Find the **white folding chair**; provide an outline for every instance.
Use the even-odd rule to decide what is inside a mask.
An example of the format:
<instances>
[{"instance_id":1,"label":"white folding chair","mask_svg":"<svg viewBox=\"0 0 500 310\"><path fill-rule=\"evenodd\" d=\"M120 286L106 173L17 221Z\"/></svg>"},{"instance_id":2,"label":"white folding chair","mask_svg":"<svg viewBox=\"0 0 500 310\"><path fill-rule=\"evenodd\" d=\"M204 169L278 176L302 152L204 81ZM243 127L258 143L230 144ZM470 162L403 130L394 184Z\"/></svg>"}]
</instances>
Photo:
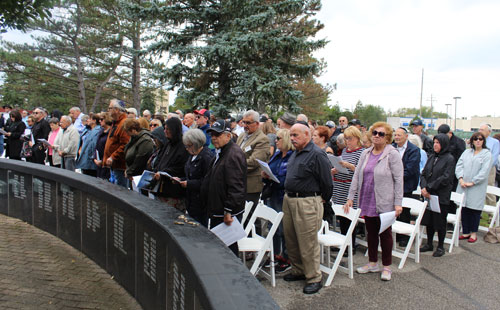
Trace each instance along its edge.
<instances>
[{"instance_id":1,"label":"white folding chair","mask_svg":"<svg viewBox=\"0 0 500 310\"><path fill-rule=\"evenodd\" d=\"M244 224L252 208L253 204L253 202L251 201L246 201L245 204L244 212L242 216L242 220L241 223Z\"/></svg>"},{"instance_id":2,"label":"white folding chair","mask_svg":"<svg viewBox=\"0 0 500 310\"><path fill-rule=\"evenodd\" d=\"M259 203L256 208L245 230L247 237L238 241L239 252L243 252L243 260L245 263L245 252L257 252L257 256L254 261L249 271L254 275L260 272L269 279L270 279L273 287L275 286L274 256L273 247L273 237L278 228L283 216L283 212L279 212L279 213L263 204ZM252 228L257 219L263 219L273 224L265 238L257 234ZM271 261L270 273L268 273L262 269L261 263L267 252L270 252L270 263Z\"/></svg>"},{"instance_id":3,"label":"white folding chair","mask_svg":"<svg viewBox=\"0 0 500 310\"><path fill-rule=\"evenodd\" d=\"M415 262L419 264L420 225L427 203L414 199L404 197L402 204L402 208L410 208L410 214L417 217L414 224L405 223L397 220L392 226L393 240L394 243L393 248L392 255L401 259L398 269L402 269L406 261L407 257L414 258ZM407 246L403 252L396 248L396 234L402 234L410 236ZM413 244L415 248L413 253L409 253Z\"/></svg>"},{"instance_id":4,"label":"white folding chair","mask_svg":"<svg viewBox=\"0 0 500 310\"><path fill-rule=\"evenodd\" d=\"M327 261L326 265L320 264L320 270L328 274L328 278L325 282L325 286L330 286L338 268L349 273L349 278L353 279L353 262L352 235L357 224L357 222L361 209L351 209L349 213L345 213L342 205L333 204L332 207L336 217L344 217L352 221L346 234L346 235L333 231L329 230L328 222L323 221L322 229L318 234L318 238L321 250L322 263L324 263L323 253L324 255L324 247L327 247ZM340 248L333 266L331 266L330 259L330 247ZM339 265L346 249L348 249L348 268Z\"/></svg>"},{"instance_id":5,"label":"white folding chair","mask_svg":"<svg viewBox=\"0 0 500 310\"><path fill-rule=\"evenodd\" d=\"M417 189L412 192L413 195L421 196L421 187L419 186L418 185Z\"/></svg>"},{"instance_id":6,"label":"white folding chair","mask_svg":"<svg viewBox=\"0 0 500 310\"><path fill-rule=\"evenodd\" d=\"M447 223L453 224L453 231L451 239L446 237L444 242L450 244L449 253L451 253L454 246L459 246L459 236L461 221L461 216L462 208L464 204L465 200L465 193L460 193L452 192L451 195L450 200L454 202L458 207L456 210L456 214L448 213L447 218Z\"/></svg>"},{"instance_id":7,"label":"white folding chair","mask_svg":"<svg viewBox=\"0 0 500 310\"><path fill-rule=\"evenodd\" d=\"M492 228L500 225L499 209L500 207L500 199L496 204L495 206L487 205L484 206L483 211L484 212L492 215L491 221L489 227L481 226L480 224L479 229L479 230L487 232L489 228ZM493 186L487 186L487 194L492 194L496 196L496 197L500 197L500 188Z\"/></svg>"}]
</instances>

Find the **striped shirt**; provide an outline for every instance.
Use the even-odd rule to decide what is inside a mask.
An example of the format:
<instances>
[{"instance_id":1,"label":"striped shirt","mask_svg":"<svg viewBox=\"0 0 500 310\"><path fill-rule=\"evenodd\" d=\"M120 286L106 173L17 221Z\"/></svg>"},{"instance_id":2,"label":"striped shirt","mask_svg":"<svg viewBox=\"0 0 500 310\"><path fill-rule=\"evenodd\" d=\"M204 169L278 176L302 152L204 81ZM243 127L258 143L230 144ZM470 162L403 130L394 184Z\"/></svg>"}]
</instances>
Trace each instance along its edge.
<instances>
[{"instance_id":1,"label":"striped shirt","mask_svg":"<svg viewBox=\"0 0 500 310\"><path fill-rule=\"evenodd\" d=\"M333 176L333 193L332 200L334 204L338 204L343 205L346 203L349 190L354 173L355 172L348 169L348 174L339 172ZM352 151L348 151L345 147L342 152L342 160L357 166L361 154L364 150L364 148L359 148ZM356 193L353 203L353 207L357 209L358 203L358 197Z\"/></svg>"}]
</instances>

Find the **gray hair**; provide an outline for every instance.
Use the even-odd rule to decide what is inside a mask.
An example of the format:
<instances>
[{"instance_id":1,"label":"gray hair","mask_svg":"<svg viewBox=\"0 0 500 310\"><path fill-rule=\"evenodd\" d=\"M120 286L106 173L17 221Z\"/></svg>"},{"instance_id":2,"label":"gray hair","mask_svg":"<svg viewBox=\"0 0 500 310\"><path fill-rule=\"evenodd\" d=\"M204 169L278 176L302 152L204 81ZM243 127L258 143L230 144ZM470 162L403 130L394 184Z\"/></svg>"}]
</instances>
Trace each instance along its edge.
<instances>
[{"instance_id":1,"label":"gray hair","mask_svg":"<svg viewBox=\"0 0 500 310\"><path fill-rule=\"evenodd\" d=\"M72 124L72 120L70 116L66 115L63 115L60 120L62 121L66 121L70 123L68 124Z\"/></svg>"},{"instance_id":2,"label":"gray hair","mask_svg":"<svg viewBox=\"0 0 500 310\"><path fill-rule=\"evenodd\" d=\"M85 122L90 118L89 115L84 115L81 117L81 121L82 123Z\"/></svg>"},{"instance_id":3,"label":"gray hair","mask_svg":"<svg viewBox=\"0 0 500 310\"><path fill-rule=\"evenodd\" d=\"M127 111L125 107L123 107L125 106L120 104L120 100L115 98L116 99L111 99L110 101L111 107L116 108L122 112L126 112Z\"/></svg>"},{"instance_id":4,"label":"gray hair","mask_svg":"<svg viewBox=\"0 0 500 310\"><path fill-rule=\"evenodd\" d=\"M49 120L49 124L58 124L59 126L59 119L57 117L53 117Z\"/></svg>"},{"instance_id":5,"label":"gray hair","mask_svg":"<svg viewBox=\"0 0 500 310\"><path fill-rule=\"evenodd\" d=\"M338 146L338 144L345 145L345 141L344 134L340 134L338 135L336 140L337 144Z\"/></svg>"},{"instance_id":6,"label":"gray hair","mask_svg":"<svg viewBox=\"0 0 500 310\"><path fill-rule=\"evenodd\" d=\"M304 114L299 114L296 119L298 121L303 121L307 123L308 121L308 117Z\"/></svg>"},{"instance_id":7,"label":"gray hair","mask_svg":"<svg viewBox=\"0 0 500 310\"><path fill-rule=\"evenodd\" d=\"M253 110L248 110L250 111L245 112L243 116L243 118L250 117L248 116L252 117L252 120L256 122L259 122L260 117L259 113Z\"/></svg>"},{"instance_id":8,"label":"gray hair","mask_svg":"<svg viewBox=\"0 0 500 310\"><path fill-rule=\"evenodd\" d=\"M176 113L173 112L169 112L167 115L167 119L174 118L180 119L180 116Z\"/></svg>"},{"instance_id":9,"label":"gray hair","mask_svg":"<svg viewBox=\"0 0 500 310\"><path fill-rule=\"evenodd\" d=\"M408 136L408 140L413 144L422 149L423 145L421 138L417 135L413 134L409 134Z\"/></svg>"},{"instance_id":10,"label":"gray hair","mask_svg":"<svg viewBox=\"0 0 500 310\"><path fill-rule=\"evenodd\" d=\"M80 108L78 107L72 107L72 109L71 107L69 111L72 111L81 112Z\"/></svg>"},{"instance_id":11,"label":"gray hair","mask_svg":"<svg viewBox=\"0 0 500 310\"><path fill-rule=\"evenodd\" d=\"M183 135L182 140L184 145L191 144L193 145L196 150L203 146L206 142L206 137L202 130L198 129L190 129L185 133Z\"/></svg>"},{"instance_id":12,"label":"gray hair","mask_svg":"<svg viewBox=\"0 0 500 310\"><path fill-rule=\"evenodd\" d=\"M151 117L152 113L148 110L147 109L143 111L143 115L146 114L150 115Z\"/></svg>"},{"instance_id":13,"label":"gray hair","mask_svg":"<svg viewBox=\"0 0 500 310\"><path fill-rule=\"evenodd\" d=\"M487 130L491 133L492 132L492 128L490 124L486 123L481 123L479 127L480 128L484 126L486 126Z\"/></svg>"}]
</instances>

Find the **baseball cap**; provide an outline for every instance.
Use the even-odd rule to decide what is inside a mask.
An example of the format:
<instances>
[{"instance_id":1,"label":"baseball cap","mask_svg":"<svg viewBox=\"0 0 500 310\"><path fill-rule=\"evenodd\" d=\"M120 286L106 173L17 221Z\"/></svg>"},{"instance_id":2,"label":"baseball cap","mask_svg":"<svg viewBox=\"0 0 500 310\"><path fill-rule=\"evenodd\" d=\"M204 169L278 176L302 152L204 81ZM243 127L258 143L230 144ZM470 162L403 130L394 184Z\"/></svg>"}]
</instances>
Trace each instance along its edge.
<instances>
[{"instance_id":1,"label":"baseball cap","mask_svg":"<svg viewBox=\"0 0 500 310\"><path fill-rule=\"evenodd\" d=\"M206 109L202 109L200 110L194 110L194 113L200 115L207 117L209 120L210 118L210 111Z\"/></svg>"},{"instance_id":2,"label":"baseball cap","mask_svg":"<svg viewBox=\"0 0 500 310\"><path fill-rule=\"evenodd\" d=\"M349 121L348 124L351 125L361 125L361 121L358 119L353 119Z\"/></svg>"},{"instance_id":3,"label":"baseball cap","mask_svg":"<svg viewBox=\"0 0 500 310\"><path fill-rule=\"evenodd\" d=\"M451 131L450 130L450 129L449 125L445 124L443 124L439 126L437 132L440 133L446 134Z\"/></svg>"},{"instance_id":4,"label":"baseball cap","mask_svg":"<svg viewBox=\"0 0 500 310\"><path fill-rule=\"evenodd\" d=\"M414 126L423 126L423 124L422 120L418 119L414 121L409 125Z\"/></svg>"},{"instance_id":5,"label":"baseball cap","mask_svg":"<svg viewBox=\"0 0 500 310\"><path fill-rule=\"evenodd\" d=\"M327 121L325 125L326 126L330 128L332 128L336 127L334 122L330 120L331 121Z\"/></svg>"},{"instance_id":6,"label":"baseball cap","mask_svg":"<svg viewBox=\"0 0 500 310\"><path fill-rule=\"evenodd\" d=\"M210 128L206 129L208 133L213 131L214 132L220 133L227 132L231 132L230 123L225 120L221 119L217 120L212 124Z\"/></svg>"}]
</instances>

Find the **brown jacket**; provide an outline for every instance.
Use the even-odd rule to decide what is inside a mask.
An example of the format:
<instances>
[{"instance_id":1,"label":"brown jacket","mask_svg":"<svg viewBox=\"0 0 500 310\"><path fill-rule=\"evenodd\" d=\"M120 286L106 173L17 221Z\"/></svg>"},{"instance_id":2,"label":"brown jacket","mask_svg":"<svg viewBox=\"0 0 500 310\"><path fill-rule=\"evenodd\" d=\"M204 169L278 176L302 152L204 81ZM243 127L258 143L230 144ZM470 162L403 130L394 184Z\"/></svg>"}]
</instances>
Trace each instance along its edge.
<instances>
[{"instance_id":1,"label":"brown jacket","mask_svg":"<svg viewBox=\"0 0 500 310\"><path fill-rule=\"evenodd\" d=\"M261 169L257 159L267 163L270 156L270 145L268 137L263 133L261 129L257 129L244 144L243 142L247 135L247 131L238 137L237 143L244 152L247 162L247 193L258 193L262 191L263 185L261 174Z\"/></svg>"},{"instance_id":2,"label":"brown jacket","mask_svg":"<svg viewBox=\"0 0 500 310\"><path fill-rule=\"evenodd\" d=\"M127 117L126 113L122 113L118 121L115 121L109 132L105 147L103 159L103 163L105 163L107 159L111 157L113 161L111 168L119 170L125 170L126 168L125 154L124 149L126 144L130 141L130 137L123 129L123 124Z\"/></svg>"}]
</instances>

